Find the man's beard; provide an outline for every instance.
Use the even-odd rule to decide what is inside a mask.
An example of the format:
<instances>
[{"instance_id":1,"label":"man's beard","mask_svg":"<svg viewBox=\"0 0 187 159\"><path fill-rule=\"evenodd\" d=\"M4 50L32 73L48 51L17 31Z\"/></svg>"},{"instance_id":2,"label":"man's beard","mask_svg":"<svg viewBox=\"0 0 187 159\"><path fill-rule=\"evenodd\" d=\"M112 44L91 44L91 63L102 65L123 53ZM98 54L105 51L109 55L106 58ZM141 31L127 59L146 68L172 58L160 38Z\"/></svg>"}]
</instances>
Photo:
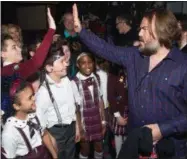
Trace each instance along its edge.
<instances>
[{"instance_id":1,"label":"man's beard","mask_svg":"<svg viewBox=\"0 0 187 159\"><path fill-rule=\"evenodd\" d=\"M152 42L145 44L145 46L141 48L139 45L139 50L142 54L146 56L150 56L156 54L156 53L160 47L160 45L158 41L153 41L155 42Z\"/></svg>"}]
</instances>

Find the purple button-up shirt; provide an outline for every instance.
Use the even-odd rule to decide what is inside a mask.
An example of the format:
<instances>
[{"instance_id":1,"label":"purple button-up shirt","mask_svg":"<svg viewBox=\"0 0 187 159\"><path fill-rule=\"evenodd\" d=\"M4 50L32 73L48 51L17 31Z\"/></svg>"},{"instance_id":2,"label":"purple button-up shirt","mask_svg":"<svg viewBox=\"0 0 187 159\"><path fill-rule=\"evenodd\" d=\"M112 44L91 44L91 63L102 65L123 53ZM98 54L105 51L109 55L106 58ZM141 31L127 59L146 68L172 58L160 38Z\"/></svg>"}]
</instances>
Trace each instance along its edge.
<instances>
[{"instance_id":1,"label":"purple button-up shirt","mask_svg":"<svg viewBox=\"0 0 187 159\"><path fill-rule=\"evenodd\" d=\"M136 47L132 47L128 48L120 47L108 44L103 40L99 38L92 33L82 29L80 37L84 44L86 44L89 49L96 54L112 62L122 65L127 68L128 76L129 109L128 123L129 129L131 129L149 124L158 123L160 129L163 137L171 137L175 144L176 156L184 156L187 150L186 145L187 140L184 136L185 133L187 133L187 56L181 52L176 48L171 49L167 57L162 60L152 71L148 72L149 66L149 62L150 58L142 55Z\"/></svg>"}]
</instances>

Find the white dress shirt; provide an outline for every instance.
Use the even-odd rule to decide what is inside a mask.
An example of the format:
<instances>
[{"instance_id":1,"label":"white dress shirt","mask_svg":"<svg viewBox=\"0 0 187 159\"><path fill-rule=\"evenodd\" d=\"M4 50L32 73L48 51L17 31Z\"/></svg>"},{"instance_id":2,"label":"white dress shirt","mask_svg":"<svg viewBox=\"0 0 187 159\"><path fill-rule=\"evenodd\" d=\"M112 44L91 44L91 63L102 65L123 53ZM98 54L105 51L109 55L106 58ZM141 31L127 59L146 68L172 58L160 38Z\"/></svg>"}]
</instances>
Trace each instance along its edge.
<instances>
[{"instance_id":1,"label":"white dress shirt","mask_svg":"<svg viewBox=\"0 0 187 159\"><path fill-rule=\"evenodd\" d=\"M36 130L34 130L35 132L34 136L32 138L30 137L29 126L27 125L27 121L30 119L32 122L37 123L36 119L34 118L35 116L35 114L29 114L26 120L20 120L15 117L11 117L7 119L7 121L4 126L4 128L2 134L2 146L4 149L6 153L7 154L3 154L7 157L5 158L14 158L17 156L23 156L27 154L28 154L29 151L23 138L20 133L16 128L21 128L25 134L29 141L33 149L41 145L42 145L42 141L40 132Z\"/></svg>"},{"instance_id":2,"label":"white dress shirt","mask_svg":"<svg viewBox=\"0 0 187 159\"><path fill-rule=\"evenodd\" d=\"M57 83L51 79L47 74L46 77L49 83L49 86L57 104L59 111L61 115L63 125L64 124L71 124L73 120L74 122L76 119L75 111L76 109L75 102L72 89L70 80L66 77L62 78L60 83ZM48 128L50 128L56 124L59 124L58 121L57 115L55 109L48 92L47 88L44 83L39 89L36 95L36 107L37 105L36 111L37 115L40 120L41 124L44 129L47 127Z\"/></svg>"},{"instance_id":3,"label":"white dress shirt","mask_svg":"<svg viewBox=\"0 0 187 159\"><path fill-rule=\"evenodd\" d=\"M106 72L100 69L98 71L97 69L97 74L98 74L100 78L100 83L102 84L100 84L102 95L103 93L103 97L104 107L105 109L108 108L109 104L108 103L107 90L108 76Z\"/></svg>"}]
</instances>

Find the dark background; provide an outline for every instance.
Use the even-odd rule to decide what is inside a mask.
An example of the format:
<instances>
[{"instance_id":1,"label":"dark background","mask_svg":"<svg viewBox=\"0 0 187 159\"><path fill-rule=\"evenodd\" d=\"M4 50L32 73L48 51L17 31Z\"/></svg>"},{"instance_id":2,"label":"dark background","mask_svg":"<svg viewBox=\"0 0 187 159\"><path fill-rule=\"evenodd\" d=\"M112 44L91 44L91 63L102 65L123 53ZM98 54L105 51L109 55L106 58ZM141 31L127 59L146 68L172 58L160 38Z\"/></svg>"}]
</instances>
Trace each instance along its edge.
<instances>
[{"instance_id":1,"label":"dark background","mask_svg":"<svg viewBox=\"0 0 187 159\"><path fill-rule=\"evenodd\" d=\"M181 2L178 1L174 2L170 2L164 1L166 2L150 1L132 1L134 2L126 1L115 2L109 1L111 2L104 1L100 2L96 1L95 2L91 1L80 1L78 2L76 1L79 11L79 15L80 17L90 12L97 16L99 16L100 19L104 21L106 17L107 13L109 13L113 18L113 23L115 23L115 19L116 15L118 15L122 13L134 14L135 10L137 15L133 17L134 23L138 26L142 17L142 15L145 11L150 9L153 8L167 8L167 4L169 3L173 3L173 7L179 8L178 14L182 14L182 10L184 3L185 3L186 7L186 11L187 9L187 2ZM48 2L42 1L33 1L35 2L30 1L14 2L9 1L7 2L1 2L1 24L5 24L10 23L17 24L19 25L17 14L17 9L19 9L19 7L40 6L44 6L45 7L49 6L51 9L51 11L57 25L57 29L60 28L59 22L63 14L68 11L72 12L72 6L74 2L70 1L60 1L62 2L56 1L46 1ZM45 33L48 27L47 26L47 20L45 26L46 27L41 30L37 29L24 30L21 26L22 30L23 36L25 43L29 43L29 40L37 34L41 34L42 37L44 33ZM34 22L37 27L37 22L41 19L34 18ZM46 15L44 12L42 17L46 19ZM182 3L177 6L176 2L177 3ZM23 19L24 22L28 19ZM113 4L117 2L117 5ZM34 13L34 8L33 11Z\"/></svg>"},{"instance_id":2,"label":"dark background","mask_svg":"<svg viewBox=\"0 0 187 159\"><path fill-rule=\"evenodd\" d=\"M119 6L113 6L111 2L104 1L100 2L84 1L84 2L78 1L80 2L76 2L78 5L80 14L84 14L90 12L98 16L102 19L104 19L106 15L107 11L114 15L120 12L131 12L131 11L133 7L133 3L136 4L136 9L138 13L145 12L146 8L150 8L155 5L154 4L155 2L148 1L147 3L146 1L142 2L138 1L132 2L127 1L123 2L117 2ZM29 6L34 6L43 5L50 6L52 9L53 14L55 14L55 19L58 23L63 13L67 11L71 11L72 9L71 10L72 4L75 2L68 1L70 2L47 2L43 1L37 2L29 2L24 1L20 2L14 2L8 1L10 2L1 2L1 16L2 24L9 23L13 23L18 24L17 19L16 10L18 7Z\"/></svg>"}]
</instances>

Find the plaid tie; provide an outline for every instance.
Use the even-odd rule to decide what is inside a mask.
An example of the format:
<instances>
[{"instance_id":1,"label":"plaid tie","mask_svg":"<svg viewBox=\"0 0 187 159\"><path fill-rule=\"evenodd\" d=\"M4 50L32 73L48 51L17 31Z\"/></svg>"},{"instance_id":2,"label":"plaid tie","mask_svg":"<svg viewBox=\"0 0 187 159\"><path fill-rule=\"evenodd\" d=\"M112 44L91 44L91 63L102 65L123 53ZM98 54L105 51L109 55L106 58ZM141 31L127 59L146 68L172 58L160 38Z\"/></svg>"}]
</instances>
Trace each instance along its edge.
<instances>
[{"instance_id":1,"label":"plaid tie","mask_svg":"<svg viewBox=\"0 0 187 159\"><path fill-rule=\"evenodd\" d=\"M87 78L89 79L83 80L87 85L88 86L89 86L93 85L94 81L94 78L92 77Z\"/></svg>"}]
</instances>

